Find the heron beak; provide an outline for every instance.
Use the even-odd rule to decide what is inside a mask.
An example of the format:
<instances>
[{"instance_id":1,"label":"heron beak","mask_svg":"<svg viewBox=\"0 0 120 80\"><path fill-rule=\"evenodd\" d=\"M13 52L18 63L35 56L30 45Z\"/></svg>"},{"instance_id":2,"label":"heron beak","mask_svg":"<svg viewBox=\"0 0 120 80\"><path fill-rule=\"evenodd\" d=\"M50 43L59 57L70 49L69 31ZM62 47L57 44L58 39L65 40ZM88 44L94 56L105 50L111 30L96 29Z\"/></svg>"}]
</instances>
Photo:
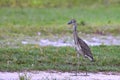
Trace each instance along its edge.
<instances>
[{"instance_id":1,"label":"heron beak","mask_svg":"<svg viewBox=\"0 0 120 80\"><path fill-rule=\"evenodd\" d=\"M67 23L69 24L68 25L72 23L72 21L71 21Z\"/></svg>"}]
</instances>

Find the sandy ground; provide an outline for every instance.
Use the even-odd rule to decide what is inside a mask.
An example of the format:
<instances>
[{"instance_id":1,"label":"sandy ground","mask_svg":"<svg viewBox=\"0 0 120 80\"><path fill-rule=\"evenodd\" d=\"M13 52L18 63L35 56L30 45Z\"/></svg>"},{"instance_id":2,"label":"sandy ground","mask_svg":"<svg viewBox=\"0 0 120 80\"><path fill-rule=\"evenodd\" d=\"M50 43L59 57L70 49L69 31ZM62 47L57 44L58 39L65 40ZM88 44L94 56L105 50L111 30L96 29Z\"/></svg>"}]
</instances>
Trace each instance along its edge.
<instances>
[{"instance_id":1,"label":"sandy ground","mask_svg":"<svg viewBox=\"0 0 120 80\"><path fill-rule=\"evenodd\" d=\"M0 80L19 80L19 76L23 76L27 75L27 77L31 80L120 80L120 73L112 72L102 72L92 73L88 73L88 76L85 76L85 73L78 73L78 76L75 76L74 73L64 72L50 71L33 71L29 72L0 72Z\"/></svg>"}]
</instances>

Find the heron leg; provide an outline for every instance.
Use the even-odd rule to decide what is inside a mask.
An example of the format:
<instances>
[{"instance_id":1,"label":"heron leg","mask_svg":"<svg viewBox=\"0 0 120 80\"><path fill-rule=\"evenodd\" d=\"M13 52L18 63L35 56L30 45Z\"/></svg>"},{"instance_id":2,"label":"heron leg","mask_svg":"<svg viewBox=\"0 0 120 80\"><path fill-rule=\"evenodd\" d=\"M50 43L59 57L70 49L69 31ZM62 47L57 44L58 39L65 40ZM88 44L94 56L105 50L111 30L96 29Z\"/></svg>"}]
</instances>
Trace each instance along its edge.
<instances>
[{"instance_id":1,"label":"heron leg","mask_svg":"<svg viewBox=\"0 0 120 80\"><path fill-rule=\"evenodd\" d=\"M86 77L88 75L87 72L87 62L85 62L85 66L86 74L85 73Z\"/></svg>"},{"instance_id":2,"label":"heron leg","mask_svg":"<svg viewBox=\"0 0 120 80\"><path fill-rule=\"evenodd\" d=\"M78 72L79 72L80 60L79 59L80 55L78 53L77 56L77 64L76 75L75 73L76 77Z\"/></svg>"},{"instance_id":3,"label":"heron leg","mask_svg":"<svg viewBox=\"0 0 120 80\"><path fill-rule=\"evenodd\" d=\"M87 70L88 72L87 65L87 61L83 61L86 63L84 63L85 71L85 76L89 75L88 74ZM85 60L85 59L84 58L84 60Z\"/></svg>"}]
</instances>

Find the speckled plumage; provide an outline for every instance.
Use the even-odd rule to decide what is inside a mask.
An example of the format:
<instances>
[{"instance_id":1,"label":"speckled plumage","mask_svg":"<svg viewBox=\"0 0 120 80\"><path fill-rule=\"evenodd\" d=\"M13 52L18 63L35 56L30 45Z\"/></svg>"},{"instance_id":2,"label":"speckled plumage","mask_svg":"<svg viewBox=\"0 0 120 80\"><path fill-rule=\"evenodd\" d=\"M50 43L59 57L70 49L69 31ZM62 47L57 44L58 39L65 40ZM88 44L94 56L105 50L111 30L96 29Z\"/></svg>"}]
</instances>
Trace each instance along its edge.
<instances>
[{"instance_id":1,"label":"speckled plumage","mask_svg":"<svg viewBox=\"0 0 120 80\"><path fill-rule=\"evenodd\" d=\"M90 59L90 61L94 61L91 51L89 47L82 39L78 37L77 28L76 20L72 19L68 24L72 24L73 26L73 36L75 45L75 49L76 49L78 55L81 55L85 57L86 58Z\"/></svg>"}]
</instances>

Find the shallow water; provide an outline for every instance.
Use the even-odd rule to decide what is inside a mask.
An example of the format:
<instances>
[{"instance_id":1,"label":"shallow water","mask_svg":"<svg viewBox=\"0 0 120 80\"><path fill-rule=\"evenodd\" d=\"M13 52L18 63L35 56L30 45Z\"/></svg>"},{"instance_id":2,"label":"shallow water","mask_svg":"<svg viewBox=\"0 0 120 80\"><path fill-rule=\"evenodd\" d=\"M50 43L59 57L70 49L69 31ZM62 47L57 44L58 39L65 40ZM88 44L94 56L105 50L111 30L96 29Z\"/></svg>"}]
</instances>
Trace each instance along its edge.
<instances>
[{"instance_id":1,"label":"shallow water","mask_svg":"<svg viewBox=\"0 0 120 80\"><path fill-rule=\"evenodd\" d=\"M39 41L29 40L30 39L22 41L21 43L24 44L39 44L41 46L54 46L58 47L63 46L73 46L74 42L72 37L70 36L65 36L61 37L57 38L59 37L55 38L57 37L47 38L49 39L45 38L47 39L40 39ZM120 36L108 36L94 35L86 35L84 36L84 35L80 37L87 43L87 44L91 46L106 45L120 45Z\"/></svg>"}]
</instances>

